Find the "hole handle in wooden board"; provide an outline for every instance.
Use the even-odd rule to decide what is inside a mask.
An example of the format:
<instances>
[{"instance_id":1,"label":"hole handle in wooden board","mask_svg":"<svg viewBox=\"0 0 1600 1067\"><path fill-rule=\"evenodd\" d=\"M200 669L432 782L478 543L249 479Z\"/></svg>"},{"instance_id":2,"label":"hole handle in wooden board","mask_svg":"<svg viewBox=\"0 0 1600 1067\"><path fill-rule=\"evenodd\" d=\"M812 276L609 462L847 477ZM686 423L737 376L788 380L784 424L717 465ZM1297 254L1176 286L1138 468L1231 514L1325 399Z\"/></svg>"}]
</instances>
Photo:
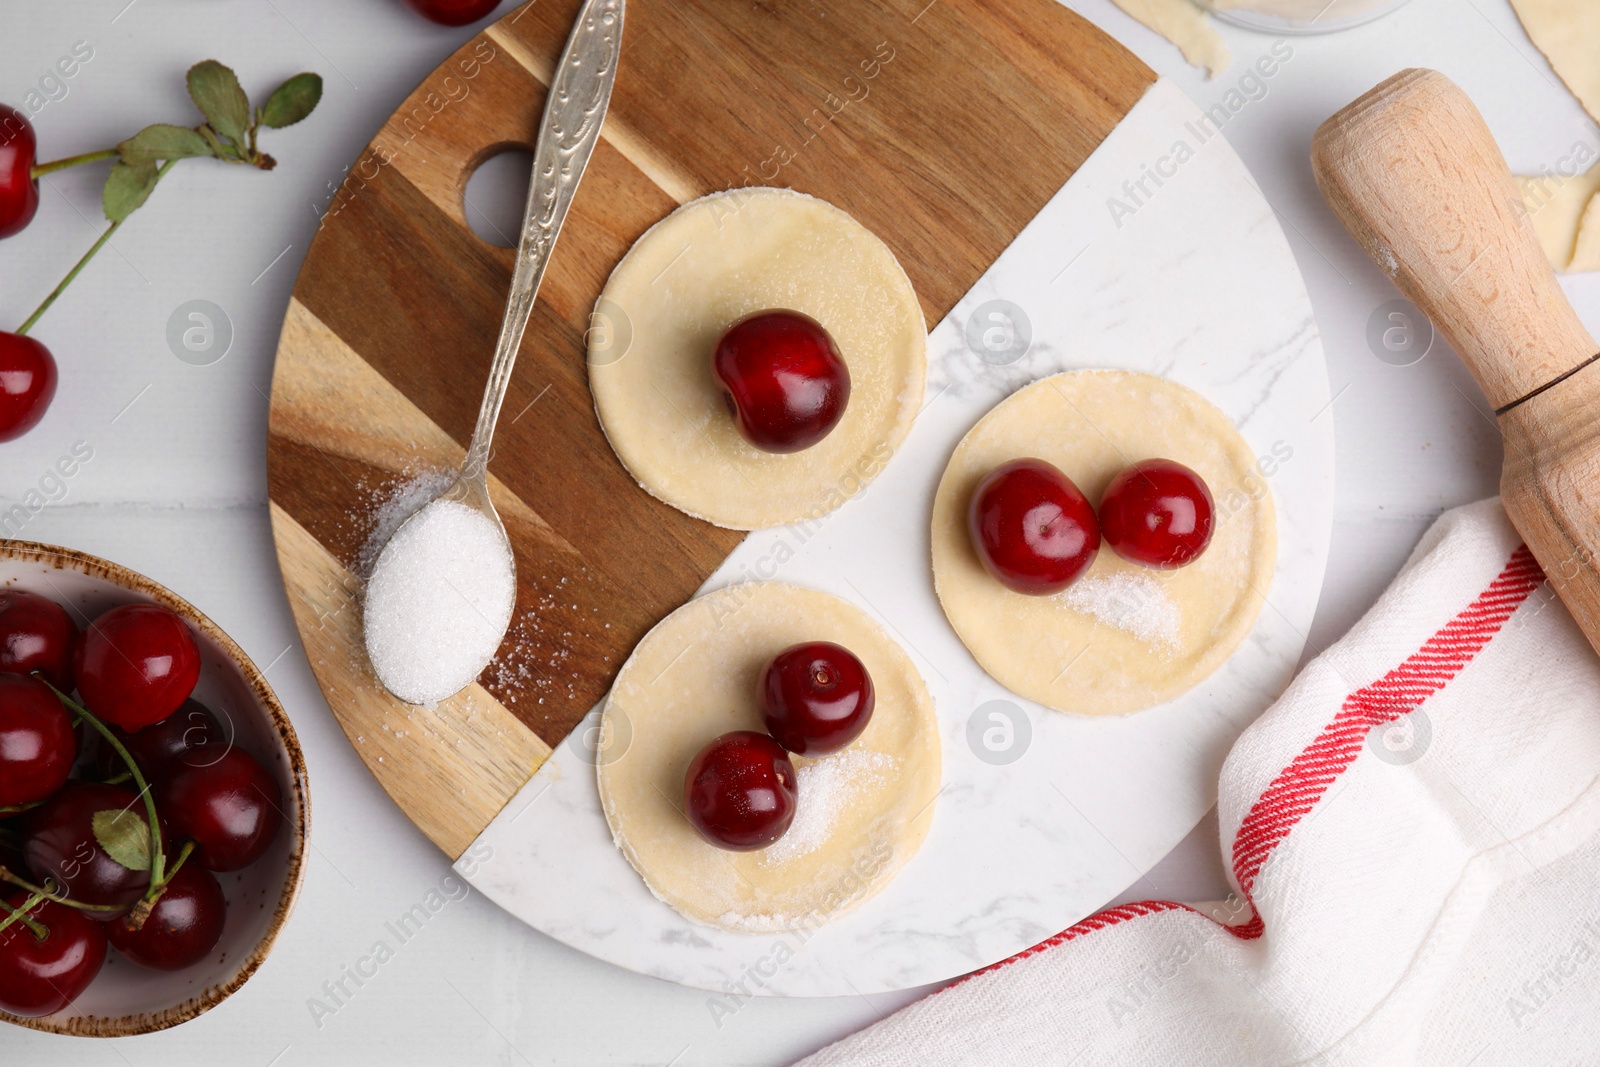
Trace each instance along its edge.
<instances>
[{"instance_id":1,"label":"hole handle in wooden board","mask_svg":"<svg viewBox=\"0 0 1600 1067\"><path fill-rule=\"evenodd\" d=\"M1312 150L1313 171L1325 198L1359 244L1450 342L1468 366L1496 411L1506 409L1590 359L1597 347L1562 292L1536 236L1524 201L1484 120L1465 93L1442 73L1412 68L1389 79L1326 121L1316 134Z\"/></svg>"}]
</instances>

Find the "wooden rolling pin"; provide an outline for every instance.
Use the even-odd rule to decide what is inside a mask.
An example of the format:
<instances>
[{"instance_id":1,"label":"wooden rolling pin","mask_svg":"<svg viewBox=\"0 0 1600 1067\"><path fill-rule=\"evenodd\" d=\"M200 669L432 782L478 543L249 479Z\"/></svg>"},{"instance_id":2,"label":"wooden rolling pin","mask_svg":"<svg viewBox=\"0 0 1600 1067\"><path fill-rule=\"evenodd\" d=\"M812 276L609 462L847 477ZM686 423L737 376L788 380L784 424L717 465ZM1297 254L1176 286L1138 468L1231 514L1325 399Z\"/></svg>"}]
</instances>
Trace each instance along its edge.
<instances>
[{"instance_id":1,"label":"wooden rolling pin","mask_svg":"<svg viewBox=\"0 0 1600 1067\"><path fill-rule=\"evenodd\" d=\"M1528 210L1481 115L1461 89L1437 71L1413 69L1394 76L1329 119L1315 135L1311 160L1321 191L1351 234L1455 348L1494 407L1505 446L1501 490L1504 507L1594 648L1600 650L1600 362L1596 344L1567 301L1536 237Z\"/></svg>"}]
</instances>

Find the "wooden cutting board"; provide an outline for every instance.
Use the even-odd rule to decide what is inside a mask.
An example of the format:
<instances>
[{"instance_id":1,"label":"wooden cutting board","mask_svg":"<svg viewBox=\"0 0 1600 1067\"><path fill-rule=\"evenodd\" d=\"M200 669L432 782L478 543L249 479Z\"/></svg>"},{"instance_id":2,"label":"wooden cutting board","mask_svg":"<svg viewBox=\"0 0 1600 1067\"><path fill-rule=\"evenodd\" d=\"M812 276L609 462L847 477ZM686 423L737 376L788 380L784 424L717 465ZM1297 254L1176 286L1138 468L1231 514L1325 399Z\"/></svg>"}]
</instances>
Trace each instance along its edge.
<instances>
[{"instance_id":1,"label":"wooden cutting board","mask_svg":"<svg viewBox=\"0 0 1600 1067\"><path fill-rule=\"evenodd\" d=\"M372 675L361 645L359 558L382 501L421 470L454 468L470 435L502 314L514 253L479 240L465 221L463 191L476 166L504 149L532 149L551 66L565 39L579 0L538 0L516 9L451 56L410 95L349 169L298 276L281 337L271 399L267 466L274 537L290 601L316 677L341 726L377 779L412 820L452 858L458 857L605 691L634 644L651 625L688 599L744 536L684 516L641 491L616 459L598 426L586 381L584 335L603 282L635 238L683 201L741 185L784 185L830 200L882 236L905 266L930 324L938 323L1141 97L1156 75L1108 37L1054 0L633 0L627 11L619 79L604 132L541 288L495 438L493 493L514 545L519 581L517 616L496 660L470 690L429 710L389 698Z\"/></svg>"}]
</instances>

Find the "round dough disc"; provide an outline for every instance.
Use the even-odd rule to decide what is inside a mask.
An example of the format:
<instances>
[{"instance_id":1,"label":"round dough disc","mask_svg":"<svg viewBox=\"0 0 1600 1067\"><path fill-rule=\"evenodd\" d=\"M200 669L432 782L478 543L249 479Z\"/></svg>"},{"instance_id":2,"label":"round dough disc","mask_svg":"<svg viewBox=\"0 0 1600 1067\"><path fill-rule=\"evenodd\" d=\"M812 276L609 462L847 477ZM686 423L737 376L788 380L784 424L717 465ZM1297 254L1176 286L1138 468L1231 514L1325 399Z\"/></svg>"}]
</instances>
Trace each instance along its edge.
<instances>
[{"instance_id":1,"label":"round dough disc","mask_svg":"<svg viewBox=\"0 0 1600 1067\"><path fill-rule=\"evenodd\" d=\"M618 457L647 492L687 513L733 529L758 529L820 516L840 506L880 473L909 430L924 395L926 327L912 284L887 246L847 213L819 199L785 189L757 188L718 193L686 204L646 232L619 263L598 301L588 354L590 382L600 422ZM753 447L739 435L711 369L711 348L727 325L748 313L782 307L811 315L830 331L850 372L851 394L844 415L826 439L796 454L772 454Z\"/></svg>"},{"instance_id":2,"label":"round dough disc","mask_svg":"<svg viewBox=\"0 0 1600 1067\"><path fill-rule=\"evenodd\" d=\"M692 920L744 933L814 926L849 910L881 890L918 849L928 831L941 782L940 742L930 694L907 654L865 612L830 594L779 583L749 583L723 589L692 601L662 621L642 640L620 672L603 712L598 781L602 804L617 844L656 896ZM788 833L767 850L739 853L718 848L701 839L682 812L684 777L689 762L710 740L731 730L763 730L756 700L757 680L767 661L788 645L809 640L837 641L864 662L875 685L875 710L867 729L849 748L814 761L792 756L798 775L798 808Z\"/></svg>"},{"instance_id":3,"label":"round dough disc","mask_svg":"<svg viewBox=\"0 0 1600 1067\"><path fill-rule=\"evenodd\" d=\"M932 556L936 592L951 624L983 669L1020 696L1059 710L1087 714L1124 714L1168 701L1189 689L1217 668L1249 632L1264 602L1276 561L1276 516L1262 465L1224 414L1194 391L1154 375L1090 369L1056 375L1027 385L991 410L956 447L938 488L932 516ZM1042 598L1010 591L988 574L971 545L965 513L975 485L996 466L1020 457L1037 457L1058 466L1094 502L1122 466L1147 458L1171 458L1196 470L1207 482L1216 504L1216 526L1210 545L1197 561L1177 570L1161 571L1124 562L1104 544L1090 569L1063 593Z\"/></svg>"}]
</instances>

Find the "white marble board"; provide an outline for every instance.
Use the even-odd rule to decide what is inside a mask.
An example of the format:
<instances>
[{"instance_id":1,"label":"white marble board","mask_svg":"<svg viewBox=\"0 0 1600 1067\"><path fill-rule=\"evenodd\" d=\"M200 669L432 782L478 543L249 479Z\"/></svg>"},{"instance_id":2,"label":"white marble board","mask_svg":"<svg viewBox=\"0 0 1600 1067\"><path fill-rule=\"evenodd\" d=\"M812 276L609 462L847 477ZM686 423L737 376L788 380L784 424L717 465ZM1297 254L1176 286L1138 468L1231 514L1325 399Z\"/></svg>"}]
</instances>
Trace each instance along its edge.
<instances>
[{"instance_id":1,"label":"white marble board","mask_svg":"<svg viewBox=\"0 0 1600 1067\"><path fill-rule=\"evenodd\" d=\"M1300 657L1322 584L1332 526L1333 418L1322 349L1306 289L1274 212L1233 150L1178 88L1162 79L930 336L927 402L908 440L877 481L814 529L781 528L753 533L706 584L706 591L739 581L776 579L828 590L868 610L906 645L933 691L941 728L944 783L928 840L887 890L811 935L730 933L691 922L655 898L613 844L594 783L595 710L470 848L457 868L485 896L549 936L621 967L735 998L746 993L791 996L871 994L944 980L1003 959L1068 926L1138 879L1189 832L1213 803L1219 765L1238 734L1284 689ZM1128 717L1097 719L1063 715L1015 696L986 676L951 630L933 594L927 525L935 487L955 443L986 411L1020 385L1058 370L1123 367L1164 375L1200 391L1231 416L1259 456L1277 506L1281 554L1266 605L1250 637L1215 675L1170 704ZM993 700L1021 710L1009 764L968 739L975 712ZM1031 338L1025 355L1007 365L983 358L983 330L1018 330L1024 315ZM988 350L1004 346L1004 333L990 333ZM993 722L984 708L974 733Z\"/></svg>"}]
</instances>

